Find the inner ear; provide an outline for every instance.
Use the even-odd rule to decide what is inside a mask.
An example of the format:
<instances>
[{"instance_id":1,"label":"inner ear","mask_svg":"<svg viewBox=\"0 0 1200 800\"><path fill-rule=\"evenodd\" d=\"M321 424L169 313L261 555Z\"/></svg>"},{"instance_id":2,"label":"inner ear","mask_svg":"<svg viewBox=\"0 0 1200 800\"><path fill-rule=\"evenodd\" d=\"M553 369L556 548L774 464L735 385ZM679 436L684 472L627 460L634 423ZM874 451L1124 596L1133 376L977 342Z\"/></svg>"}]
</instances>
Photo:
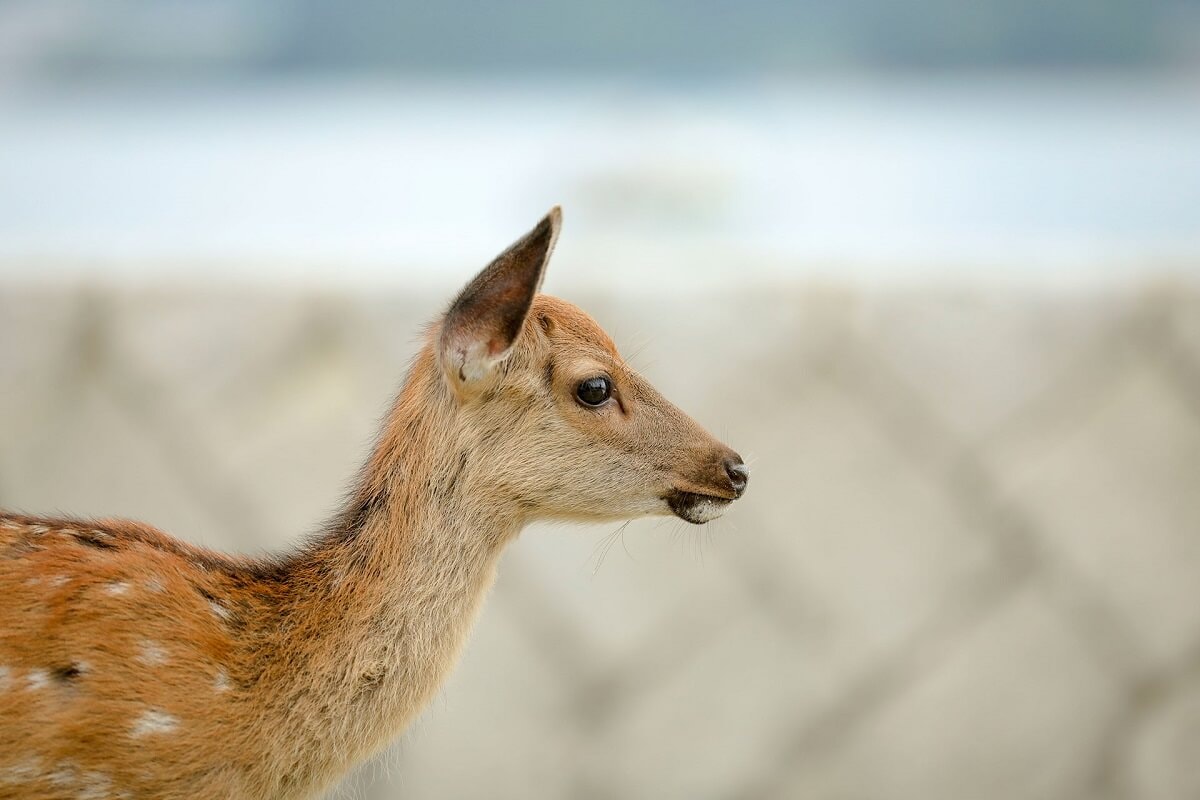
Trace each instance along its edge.
<instances>
[{"instance_id":1,"label":"inner ear","mask_svg":"<svg viewBox=\"0 0 1200 800\"><path fill-rule=\"evenodd\" d=\"M561 223L561 212L556 206L527 234L502 253L465 287L452 304L443 321L439 342L440 356L447 375L458 387L465 388L487 376L509 354L544 278L545 268L557 238Z\"/></svg>"}]
</instances>

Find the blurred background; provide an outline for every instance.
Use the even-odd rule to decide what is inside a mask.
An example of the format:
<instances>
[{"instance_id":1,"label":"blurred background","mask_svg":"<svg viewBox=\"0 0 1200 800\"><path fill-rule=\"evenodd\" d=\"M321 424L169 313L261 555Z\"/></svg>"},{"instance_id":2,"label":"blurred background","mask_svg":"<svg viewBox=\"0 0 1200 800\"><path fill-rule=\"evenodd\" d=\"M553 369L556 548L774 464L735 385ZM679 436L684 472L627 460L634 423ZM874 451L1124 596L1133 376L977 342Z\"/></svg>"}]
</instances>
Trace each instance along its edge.
<instances>
[{"instance_id":1,"label":"blurred background","mask_svg":"<svg viewBox=\"0 0 1200 800\"><path fill-rule=\"evenodd\" d=\"M1200 786L1200 4L1197 0L727 2L614 0L609 3L175 0L0 0L0 507L143 518L193 541L246 553L284 546L334 510L415 348L418 331L472 274L558 202L566 227L544 288L585 306L657 386L752 461L752 488L722 520L699 529L661 520L598 528L532 528L512 547L462 663L434 705L395 747L333 795L366 798L812 798L914 800L1199 798Z\"/></svg>"}]
</instances>

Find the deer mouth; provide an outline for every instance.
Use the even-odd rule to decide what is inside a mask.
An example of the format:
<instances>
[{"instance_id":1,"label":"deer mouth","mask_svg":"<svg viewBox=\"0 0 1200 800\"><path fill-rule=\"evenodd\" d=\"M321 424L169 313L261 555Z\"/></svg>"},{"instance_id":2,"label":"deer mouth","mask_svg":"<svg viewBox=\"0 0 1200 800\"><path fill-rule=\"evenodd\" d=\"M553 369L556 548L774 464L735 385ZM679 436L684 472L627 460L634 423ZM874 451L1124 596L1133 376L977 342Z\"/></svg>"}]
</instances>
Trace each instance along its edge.
<instances>
[{"instance_id":1,"label":"deer mouth","mask_svg":"<svg viewBox=\"0 0 1200 800\"><path fill-rule=\"evenodd\" d=\"M675 489L665 494L664 499L673 514L687 522L699 525L720 517L731 502L731 498L679 490Z\"/></svg>"}]
</instances>

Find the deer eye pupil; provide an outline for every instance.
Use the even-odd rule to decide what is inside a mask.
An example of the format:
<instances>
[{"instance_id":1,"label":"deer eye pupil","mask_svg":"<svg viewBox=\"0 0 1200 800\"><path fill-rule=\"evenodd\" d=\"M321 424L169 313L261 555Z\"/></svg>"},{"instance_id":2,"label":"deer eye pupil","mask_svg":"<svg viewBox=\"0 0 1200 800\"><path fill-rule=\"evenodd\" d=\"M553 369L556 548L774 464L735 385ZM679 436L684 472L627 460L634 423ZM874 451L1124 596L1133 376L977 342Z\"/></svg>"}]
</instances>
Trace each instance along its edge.
<instances>
[{"instance_id":1,"label":"deer eye pupil","mask_svg":"<svg viewBox=\"0 0 1200 800\"><path fill-rule=\"evenodd\" d=\"M612 385L608 378L598 377L584 380L577 386L576 397L581 403L588 406L599 406L612 396Z\"/></svg>"}]
</instances>

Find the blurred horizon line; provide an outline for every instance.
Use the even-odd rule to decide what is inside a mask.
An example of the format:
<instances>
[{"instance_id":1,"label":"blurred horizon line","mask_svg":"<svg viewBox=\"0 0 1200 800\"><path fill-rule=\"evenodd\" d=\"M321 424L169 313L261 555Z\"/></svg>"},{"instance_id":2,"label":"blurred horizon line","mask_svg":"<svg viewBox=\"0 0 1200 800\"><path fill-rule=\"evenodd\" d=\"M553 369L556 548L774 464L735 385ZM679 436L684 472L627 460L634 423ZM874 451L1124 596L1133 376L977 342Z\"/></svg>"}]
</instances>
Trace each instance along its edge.
<instances>
[{"instance_id":1,"label":"blurred horizon line","mask_svg":"<svg viewBox=\"0 0 1200 800\"><path fill-rule=\"evenodd\" d=\"M714 259L737 264L740 280L813 276L821 265L872 280L939 275L984 280L997 269L1042 282L1072 275L1085 280L1140 271L1134 264L1170 264L1177 273L1200 275L1200 94L1191 81L1125 78L1104 80L880 81L686 92L602 85L404 84L255 85L163 93L129 90L38 93L0 105L0 273L6 280L29 272L18 263L36 260L98 280L122 264L207 274L222 264L275 266L279 276L302 281L381 280L404 264L406 276L482 264L556 203L564 205L568 222L559 253L586 253L610 272L635 276L649 268L665 281L692 277Z\"/></svg>"}]
</instances>

